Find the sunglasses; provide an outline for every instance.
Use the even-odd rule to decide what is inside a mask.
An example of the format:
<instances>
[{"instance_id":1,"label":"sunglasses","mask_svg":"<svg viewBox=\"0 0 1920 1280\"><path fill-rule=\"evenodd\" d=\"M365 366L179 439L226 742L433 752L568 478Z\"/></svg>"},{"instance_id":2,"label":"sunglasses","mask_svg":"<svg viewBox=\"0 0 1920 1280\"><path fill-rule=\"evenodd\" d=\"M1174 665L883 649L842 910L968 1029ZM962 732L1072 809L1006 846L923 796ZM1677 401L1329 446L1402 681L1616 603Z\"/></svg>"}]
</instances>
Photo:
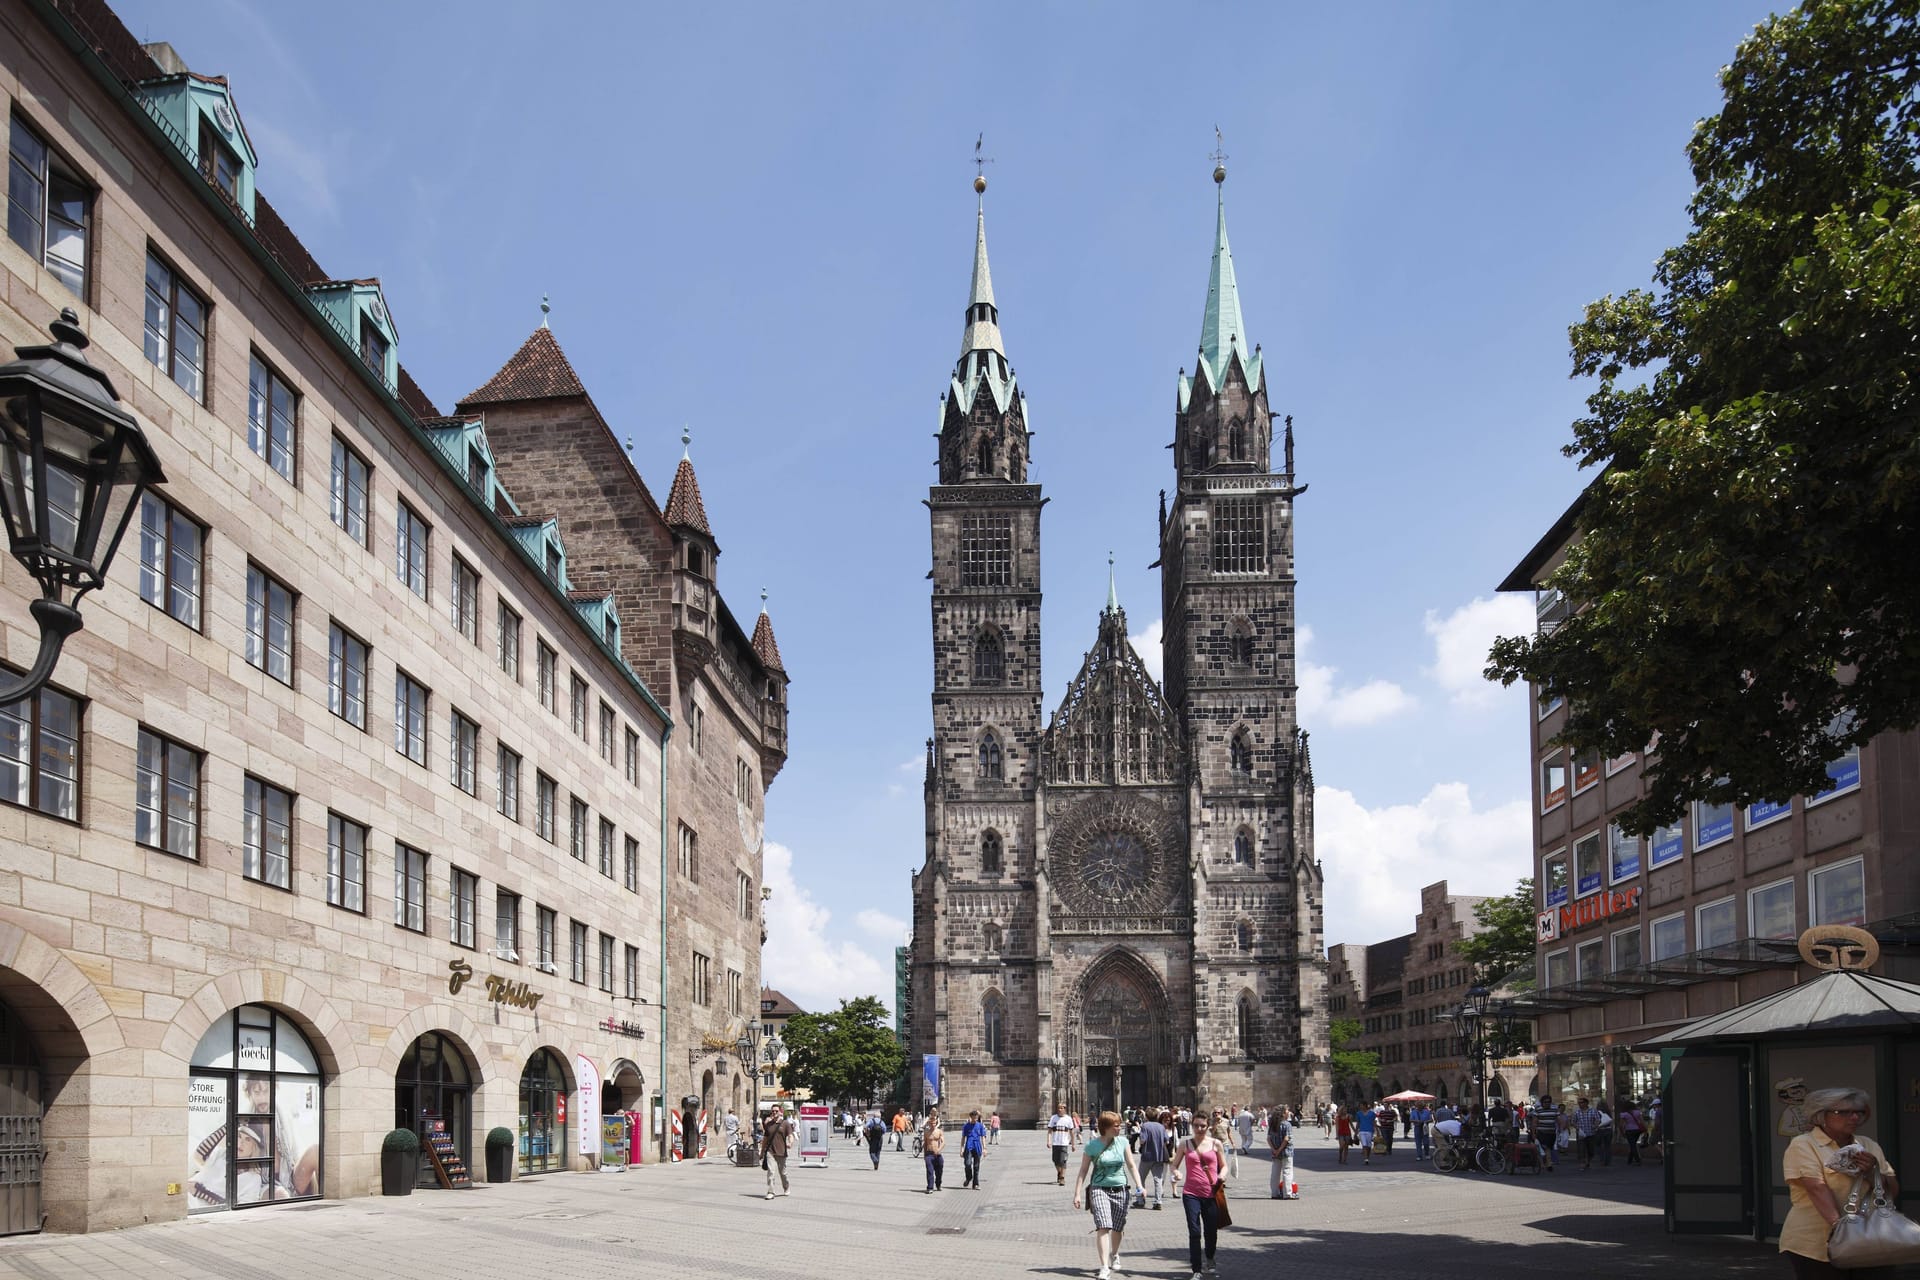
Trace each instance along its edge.
<instances>
[{"instance_id":1,"label":"sunglasses","mask_svg":"<svg viewBox=\"0 0 1920 1280\"><path fill-rule=\"evenodd\" d=\"M1835 1108L1829 1110L1829 1114L1840 1116L1864 1117L1867 1113L1862 1109L1843 1109Z\"/></svg>"}]
</instances>

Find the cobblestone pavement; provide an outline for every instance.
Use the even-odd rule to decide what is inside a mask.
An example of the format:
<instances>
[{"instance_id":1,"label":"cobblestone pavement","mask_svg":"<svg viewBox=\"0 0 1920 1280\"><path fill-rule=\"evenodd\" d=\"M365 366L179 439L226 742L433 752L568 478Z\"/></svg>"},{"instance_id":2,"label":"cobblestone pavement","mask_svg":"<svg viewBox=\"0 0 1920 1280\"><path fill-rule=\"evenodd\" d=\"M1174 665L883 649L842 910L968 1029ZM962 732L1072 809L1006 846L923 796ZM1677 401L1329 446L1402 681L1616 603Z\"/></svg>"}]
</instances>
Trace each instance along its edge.
<instances>
[{"instance_id":1,"label":"cobblestone pavement","mask_svg":"<svg viewBox=\"0 0 1920 1280\"><path fill-rule=\"evenodd\" d=\"M836 1139L828 1166L790 1167L793 1194L768 1203L762 1173L719 1163L547 1176L460 1193L438 1191L259 1209L86 1236L35 1236L0 1240L0 1276L61 1280L77 1277L266 1280L408 1277L418 1280L527 1280L531 1276L821 1279L848 1275L998 1277L1092 1275L1090 1221L1057 1186L1039 1134L1010 1134L987 1152L981 1191L962 1190L959 1155L948 1156L945 1190L928 1197L919 1158L887 1150L876 1173L861 1147ZM1337 1166L1332 1148L1315 1132L1297 1162L1300 1202L1269 1200L1265 1155L1245 1159L1231 1198L1236 1225L1222 1233L1218 1259L1224 1280L1413 1277L1668 1276L1682 1268L1709 1277L1786 1276L1773 1248L1738 1239L1669 1236L1662 1230L1660 1166L1600 1168L1508 1177L1435 1173L1402 1149L1370 1166ZM1176 1202L1163 1212L1134 1211L1123 1247L1123 1279L1187 1276L1184 1216Z\"/></svg>"}]
</instances>

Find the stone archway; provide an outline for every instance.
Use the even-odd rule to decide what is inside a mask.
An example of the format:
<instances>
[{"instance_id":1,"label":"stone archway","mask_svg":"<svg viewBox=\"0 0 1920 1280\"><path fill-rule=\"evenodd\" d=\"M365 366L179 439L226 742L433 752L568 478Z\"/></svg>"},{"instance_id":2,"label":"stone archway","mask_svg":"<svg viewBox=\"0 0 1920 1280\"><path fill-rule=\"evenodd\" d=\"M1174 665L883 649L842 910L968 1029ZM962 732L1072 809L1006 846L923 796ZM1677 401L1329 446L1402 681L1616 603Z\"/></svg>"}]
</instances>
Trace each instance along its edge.
<instances>
[{"instance_id":1,"label":"stone archway","mask_svg":"<svg viewBox=\"0 0 1920 1280\"><path fill-rule=\"evenodd\" d=\"M1098 958L1080 979L1069 1004L1065 1040L1064 1102L1077 1114L1173 1100L1175 1087L1168 1016L1169 1000L1159 977L1135 951L1117 947Z\"/></svg>"}]
</instances>

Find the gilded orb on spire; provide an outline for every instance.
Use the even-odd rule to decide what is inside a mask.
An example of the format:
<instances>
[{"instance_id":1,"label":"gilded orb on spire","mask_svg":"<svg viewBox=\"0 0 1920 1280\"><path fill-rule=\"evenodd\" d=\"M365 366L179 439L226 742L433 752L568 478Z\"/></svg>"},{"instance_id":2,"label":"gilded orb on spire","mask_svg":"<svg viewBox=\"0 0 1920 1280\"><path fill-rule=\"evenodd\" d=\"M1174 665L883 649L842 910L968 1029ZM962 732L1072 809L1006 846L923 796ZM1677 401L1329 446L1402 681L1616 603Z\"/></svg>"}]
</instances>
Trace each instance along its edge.
<instances>
[{"instance_id":1,"label":"gilded orb on spire","mask_svg":"<svg viewBox=\"0 0 1920 1280\"><path fill-rule=\"evenodd\" d=\"M1222 184L1226 176L1226 170L1224 164L1217 164L1213 171L1213 179L1216 184Z\"/></svg>"},{"instance_id":2,"label":"gilded orb on spire","mask_svg":"<svg viewBox=\"0 0 1920 1280\"><path fill-rule=\"evenodd\" d=\"M977 194L983 194L987 187L987 181L983 175L977 175L973 181L973 187Z\"/></svg>"}]
</instances>

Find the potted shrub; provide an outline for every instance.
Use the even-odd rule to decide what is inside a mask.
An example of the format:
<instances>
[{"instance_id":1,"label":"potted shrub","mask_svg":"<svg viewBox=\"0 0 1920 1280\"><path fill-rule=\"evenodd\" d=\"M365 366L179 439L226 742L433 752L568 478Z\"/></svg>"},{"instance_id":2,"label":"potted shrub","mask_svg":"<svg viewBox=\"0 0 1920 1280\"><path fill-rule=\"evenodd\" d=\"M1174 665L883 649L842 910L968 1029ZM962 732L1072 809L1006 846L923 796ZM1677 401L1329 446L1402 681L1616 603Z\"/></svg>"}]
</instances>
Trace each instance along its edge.
<instances>
[{"instance_id":1,"label":"potted shrub","mask_svg":"<svg viewBox=\"0 0 1920 1280\"><path fill-rule=\"evenodd\" d=\"M383 1141L381 1157L382 1193L388 1196L409 1196L417 1183L420 1148L419 1136L410 1128L395 1128L388 1133Z\"/></svg>"},{"instance_id":2,"label":"potted shrub","mask_svg":"<svg viewBox=\"0 0 1920 1280\"><path fill-rule=\"evenodd\" d=\"M514 1158L515 1137L512 1131L505 1127L495 1127L489 1131L486 1140L486 1176L489 1183L502 1183L510 1180Z\"/></svg>"}]
</instances>

